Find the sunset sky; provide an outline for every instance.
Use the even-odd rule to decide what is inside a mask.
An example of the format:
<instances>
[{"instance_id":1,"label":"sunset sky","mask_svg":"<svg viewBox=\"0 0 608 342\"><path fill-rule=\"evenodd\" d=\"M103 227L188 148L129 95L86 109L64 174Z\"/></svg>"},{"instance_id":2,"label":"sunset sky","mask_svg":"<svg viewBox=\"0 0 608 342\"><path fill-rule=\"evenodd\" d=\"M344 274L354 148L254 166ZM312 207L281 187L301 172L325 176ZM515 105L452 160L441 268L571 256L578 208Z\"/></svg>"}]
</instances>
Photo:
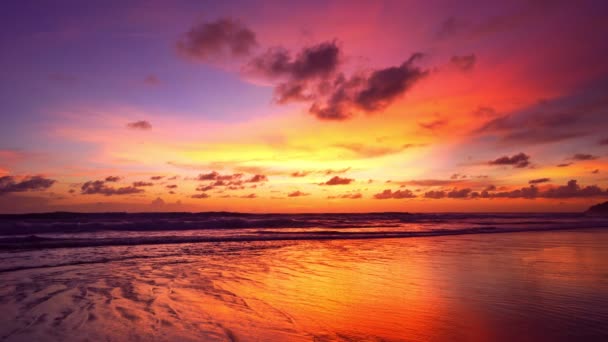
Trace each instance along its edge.
<instances>
[{"instance_id":1,"label":"sunset sky","mask_svg":"<svg viewBox=\"0 0 608 342\"><path fill-rule=\"evenodd\" d=\"M579 211L608 198L608 3L604 1L537 1L308 1L288 4L284 1L102 1L10 1L3 4L0 43L0 213L52 211L235 211L247 212L496 211Z\"/></svg>"}]
</instances>

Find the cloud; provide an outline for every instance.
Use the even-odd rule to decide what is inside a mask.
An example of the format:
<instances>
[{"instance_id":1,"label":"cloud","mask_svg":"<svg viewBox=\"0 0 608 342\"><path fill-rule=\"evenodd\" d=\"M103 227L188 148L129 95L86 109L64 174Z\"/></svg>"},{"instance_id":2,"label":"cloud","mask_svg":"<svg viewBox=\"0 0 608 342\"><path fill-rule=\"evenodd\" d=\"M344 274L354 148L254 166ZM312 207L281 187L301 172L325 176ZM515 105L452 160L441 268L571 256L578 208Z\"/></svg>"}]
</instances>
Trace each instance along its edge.
<instances>
[{"instance_id":1,"label":"cloud","mask_svg":"<svg viewBox=\"0 0 608 342\"><path fill-rule=\"evenodd\" d=\"M183 34L177 43L177 51L184 56L197 60L207 62L229 57L233 58L244 57L250 55L254 48L258 46L255 33L238 21L228 18L222 18L212 22L204 22L196 25L187 32Z\"/></svg>"},{"instance_id":2,"label":"cloud","mask_svg":"<svg viewBox=\"0 0 608 342\"><path fill-rule=\"evenodd\" d=\"M419 180L412 180L400 182L397 182L398 184L416 186L428 187L433 186L445 186L457 184L463 182L462 180L458 179L451 179L447 180L439 179L423 179Z\"/></svg>"},{"instance_id":3,"label":"cloud","mask_svg":"<svg viewBox=\"0 0 608 342\"><path fill-rule=\"evenodd\" d=\"M599 143L601 145L608 145L608 138L607 138L600 140Z\"/></svg>"},{"instance_id":4,"label":"cloud","mask_svg":"<svg viewBox=\"0 0 608 342\"><path fill-rule=\"evenodd\" d=\"M467 175L456 173L455 173L450 176L450 180L465 179L467 178Z\"/></svg>"},{"instance_id":5,"label":"cloud","mask_svg":"<svg viewBox=\"0 0 608 342\"><path fill-rule=\"evenodd\" d=\"M489 165L511 165L515 168L522 168L527 167L530 163L530 157L524 153L520 153L510 157L508 156L504 156L488 162Z\"/></svg>"},{"instance_id":6,"label":"cloud","mask_svg":"<svg viewBox=\"0 0 608 342\"><path fill-rule=\"evenodd\" d=\"M373 197L376 199L399 199L410 198L414 198L417 196L411 192L413 191L407 190L398 190L393 192L392 190L388 189L387 189L383 191L383 192L375 194Z\"/></svg>"},{"instance_id":7,"label":"cloud","mask_svg":"<svg viewBox=\"0 0 608 342\"><path fill-rule=\"evenodd\" d=\"M174 189L178 188L178 185L174 184L172 184L164 186L169 189Z\"/></svg>"},{"instance_id":8,"label":"cloud","mask_svg":"<svg viewBox=\"0 0 608 342\"><path fill-rule=\"evenodd\" d=\"M54 180L45 178L41 176L28 176L24 178L20 181L17 181L15 177L11 176L4 176L0 178L0 195L8 193L20 192L33 191L42 191L46 190L52 186L56 181Z\"/></svg>"},{"instance_id":9,"label":"cloud","mask_svg":"<svg viewBox=\"0 0 608 342\"><path fill-rule=\"evenodd\" d=\"M133 182L133 187L142 187L153 186L154 184L155 183L140 181L135 181L137 182Z\"/></svg>"},{"instance_id":10,"label":"cloud","mask_svg":"<svg viewBox=\"0 0 608 342\"><path fill-rule=\"evenodd\" d=\"M593 174L597 174L601 171L598 169L594 169L596 170L592 171Z\"/></svg>"},{"instance_id":11,"label":"cloud","mask_svg":"<svg viewBox=\"0 0 608 342\"><path fill-rule=\"evenodd\" d=\"M325 175L339 174L343 174L347 172L352 168L350 167L345 167L347 168L339 169L335 169L337 170L331 169L327 169L320 171L319 172Z\"/></svg>"},{"instance_id":12,"label":"cloud","mask_svg":"<svg viewBox=\"0 0 608 342\"><path fill-rule=\"evenodd\" d=\"M433 131L442 127L443 127L448 124L448 121L445 119L438 118L428 122L421 122L417 124L421 127L428 130Z\"/></svg>"},{"instance_id":13,"label":"cloud","mask_svg":"<svg viewBox=\"0 0 608 342\"><path fill-rule=\"evenodd\" d=\"M545 183L550 181L550 178L540 178L536 179L533 179L528 182L530 184L536 184Z\"/></svg>"},{"instance_id":14,"label":"cloud","mask_svg":"<svg viewBox=\"0 0 608 342\"><path fill-rule=\"evenodd\" d=\"M149 122L144 120L139 120L141 121L132 122L127 124L127 128L137 130L149 130L153 127L152 126Z\"/></svg>"},{"instance_id":15,"label":"cloud","mask_svg":"<svg viewBox=\"0 0 608 342\"><path fill-rule=\"evenodd\" d=\"M257 195L253 193L250 194L241 196L240 197L240 198L251 199L257 198Z\"/></svg>"},{"instance_id":16,"label":"cloud","mask_svg":"<svg viewBox=\"0 0 608 342\"><path fill-rule=\"evenodd\" d=\"M89 181L83 184L81 188L81 194L88 195L97 194L101 194L106 196L119 195L124 195L140 193L145 191L134 186L115 188L107 186L104 181L100 180L96 181Z\"/></svg>"},{"instance_id":17,"label":"cloud","mask_svg":"<svg viewBox=\"0 0 608 342\"><path fill-rule=\"evenodd\" d=\"M353 153L359 157L366 158L371 158L394 154L399 153L410 148L421 146L418 144L405 144L401 146L395 147L391 147L375 146L353 143L349 143L347 144L337 144L333 146L345 149Z\"/></svg>"},{"instance_id":18,"label":"cloud","mask_svg":"<svg viewBox=\"0 0 608 342\"><path fill-rule=\"evenodd\" d=\"M332 177L332 178L325 182L320 184L321 185L346 185L351 183L355 180L350 178L345 178L337 176Z\"/></svg>"},{"instance_id":19,"label":"cloud","mask_svg":"<svg viewBox=\"0 0 608 342\"><path fill-rule=\"evenodd\" d=\"M302 192L298 190L293 192L292 192L288 194L288 197L298 197L311 195L308 193Z\"/></svg>"},{"instance_id":20,"label":"cloud","mask_svg":"<svg viewBox=\"0 0 608 342\"><path fill-rule=\"evenodd\" d=\"M561 163L563 164L558 164L557 167L567 167L572 165L574 163Z\"/></svg>"},{"instance_id":21,"label":"cloud","mask_svg":"<svg viewBox=\"0 0 608 342\"><path fill-rule=\"evenodd\" d=\"M460 70L464 72L467 72L472 71L475 65L476 61L476 57L475 53L470 55L456 56L451 57L450 62L451 64Z\"/></svg>"},{"instance_id":22,"label":"cloud","mask_svg":"<svg viewBox=\"0 0 608 342\"><path fill-rule=\"evenodd\" d=\"M191 198L200 199L209 198L210 196L206 193L198 193L200 194L195 194L191 196Z\"/></svg>"},{"instance_id":23,"label":"cloud","mask_svg":"<svg viewBox=\"0 0 608 342\"><path fill-rule=\"evenodd\" d=\"M574 155L570 158L572 160L585 161L598 159L598 157L590 154L583 154L579 153Z\"/></svg>"},{"instance_id":24,"label":"cloud","mask_svg":"<svg viewBox=\"0 0 608 342\"><path fill-rule=\"evenodd\" d=\"M290 177L305 177L311 174L320 174L328 176L330 175L339 174L343 174L347 172L352 168L348 167L345 167L347 168L333 170L335 169L313 170L297 171L289 173Z\"/></svg>"},{"instance_id":25,"label":"cloud","mask_svg":"<svg viewBox=\"0 0 608 342\"><path fill-rule=\"evenodd\" d=\"M105 178L105 181L108 182L117 182L121 180L121 177L115 176L109 176Z\"/></svg>"},{"instance_id":26,"label":"cloud","mask_svg":"<svg viewBox=\"0 0 608 342\"><path fill-rule=\"evenodd\" d=\"M349 194L344 194L336 196L327 196L327 199L360 199L363 197L361 193L347 193Z\"/></svg>"},{"instance_id":27,"label":"cloud","mask_svg":"<svg viewBox=\"0 0 608 342\"><path fill-rule=\"evenodd\" d=\"M291 177L304 177L308 176L311 172L312 171L295 171L290 174Z\"/></svg>"},{"instance_id":28,"label":"cloud","mask_svg":"<svg viewBox=\"0 0 608 342\"><path fill-rule=\"evenodd\" d=\"M154 181L159 180L160 180L164 178L166 176L151 176L150 179L152 180L156 180Z\"/></svg>"},{"instance_id":29,"label":"cloud","mask_svg":"<svg viewBox=\"0 0 608 342\"><path fill-rule=\"evenodd\" d=\"M158 197L150 203L152 204L150 205L155 206L163 206L165 203L166 202L159 197Z\"/></svg>"}]
</instances>

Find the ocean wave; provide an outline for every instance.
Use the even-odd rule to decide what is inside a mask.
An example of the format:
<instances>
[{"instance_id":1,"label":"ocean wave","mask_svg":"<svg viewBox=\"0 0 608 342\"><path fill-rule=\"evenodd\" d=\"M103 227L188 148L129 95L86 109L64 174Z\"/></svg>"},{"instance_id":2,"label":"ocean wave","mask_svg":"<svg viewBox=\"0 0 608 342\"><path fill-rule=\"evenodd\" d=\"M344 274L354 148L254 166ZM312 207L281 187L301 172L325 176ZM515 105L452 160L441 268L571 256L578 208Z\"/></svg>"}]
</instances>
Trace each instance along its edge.
<instances>
[{"instance_id":1,"label":"ocean wave","mask_svg":"<svg viewBox=\"0 0 608 342\"><path fill-rule=\"evenodd\" d=\"M79 248L88 247L175 244L198 243L239 242L270 241L307 240L370 239L406 238L417 237L430 237L456 235L525 232L584 229L608 229L608 221L603 224L591 223L574 225L570 224L559 224L539 226L521 226L499 227L490 226L456 229L444 229L438 228L421 231L367 231L345 232L332 230L284 232L277 230L259 231L247 234L225 235L170 235L102 238L64 238L42 237L34 235L22 237L16 237L0 238L0 250L46 249L63 248Z\"/></svg>"}]
</instances>

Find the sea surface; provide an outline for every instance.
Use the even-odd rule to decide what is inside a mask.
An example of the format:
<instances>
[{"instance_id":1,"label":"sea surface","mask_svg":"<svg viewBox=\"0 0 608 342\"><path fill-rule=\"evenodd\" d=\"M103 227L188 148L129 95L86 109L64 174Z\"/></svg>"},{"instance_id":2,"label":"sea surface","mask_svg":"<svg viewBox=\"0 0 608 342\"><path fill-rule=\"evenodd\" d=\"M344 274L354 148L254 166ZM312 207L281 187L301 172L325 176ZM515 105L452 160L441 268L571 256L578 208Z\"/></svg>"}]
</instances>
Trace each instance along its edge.
<instances>
[{"instance_id":1,"label":"sea surface","mask_svg":"<svg viewBox=\"0 0 608 342\"><path fill-rule=\"evenodd\" d=\"M240 214L220 213L88 214L61 213L0 216L0 341L573 341L608 341L608 219L580 214L428 214L387 213L359 214Z\"/></svg>"}]
</instances>

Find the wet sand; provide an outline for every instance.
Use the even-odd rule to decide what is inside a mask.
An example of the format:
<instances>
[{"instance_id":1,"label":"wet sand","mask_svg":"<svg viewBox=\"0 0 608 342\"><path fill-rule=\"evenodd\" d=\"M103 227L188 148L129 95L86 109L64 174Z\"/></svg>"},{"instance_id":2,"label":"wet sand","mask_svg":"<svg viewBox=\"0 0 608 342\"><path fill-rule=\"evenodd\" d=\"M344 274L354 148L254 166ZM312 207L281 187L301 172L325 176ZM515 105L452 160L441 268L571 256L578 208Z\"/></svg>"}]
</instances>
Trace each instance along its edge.
<instances>
[{"instance_id":1,"label":"wet sand","mask_svg":"<svg viewBox=\"0 0 608 342\"><path fill-rule=\"evenodd\" d=\"M608 340L608 230L579 230L360 240L225 242L217 243L92 247L3 253L4 263L9 264L13 259L31 258L35 268L0 272L0 340L13 341L297 341L537 341ZM63 266L44 267L44 263L59 265L62 260L83 260Z\"/></svg>"}]
</instances>

